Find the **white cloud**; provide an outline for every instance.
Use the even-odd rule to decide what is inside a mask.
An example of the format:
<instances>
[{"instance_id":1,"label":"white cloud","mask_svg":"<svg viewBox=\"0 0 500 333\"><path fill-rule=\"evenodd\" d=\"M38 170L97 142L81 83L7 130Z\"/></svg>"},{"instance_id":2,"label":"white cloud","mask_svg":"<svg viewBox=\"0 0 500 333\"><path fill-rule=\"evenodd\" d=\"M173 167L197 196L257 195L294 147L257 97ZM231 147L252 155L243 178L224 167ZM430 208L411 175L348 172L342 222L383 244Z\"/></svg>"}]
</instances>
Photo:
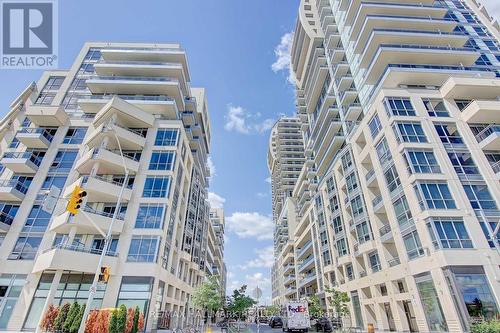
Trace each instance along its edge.
<instances>
[{"instance_id":1,"label":"white cloud","mask_svg":"<svg viewBox=\"0 0 500 333\"><path fill-rule=\"evenodd\" d=\"M255 195L258 195L256 196L260 198L264 198L268 197L268 193L263 192L259 192Z\"/></svg>"},{"instance_id":2,"label":"white cloud","mask_svg":"<svg viewBox=\"0 0 500 333\"><path fill-rule=\"evenodd\" d=\"M227 225L229 229L241 238L255 238L258 240L268 240L273 238L273 224L270 216L266 216L256 212L236 212L226 218Z\"/></svg>"},{"instance_id":3,"label":"white cloud","mask_svg":"<svg viewBox=\"0 0 500 333\"><path fill-rule=\"evenodd\" d=\"M216 175L216 169L215 165L212 160L210 155L209 157L208 155L207 161L207 165L210 172L210 182Z\"/></svg>"},{"instance_id":4,"label":"white cloud","mask_svg":"<svg viewBox=\"0 0 500 333\"><path fill-rule=\"evenodd\" d=\"M295 84L295 79L294 74L291 68L291 51L293 40L293 33L289 32L284 34L281 38L280 43L275 47L274 52L276 57L276 61L271 65L271 69L276 73L280 71L287 71L288 73L287 81L293 85Z\"/></svg>"},{"instance_id":5,"label":"white cloud","mask_svg":"<svg viewBox=\"0 0 500 333\"><path fill-rule=\"evenodd\" d=\"M213 192L209 192L208 195L208 199L211 208L223 208L224 202L225 204L226 199Z\"/></svg>"},{"instance_id":6,"label":"white cloud","mask_svg":"<svg viewBox=\"0 0 500 333\"><path fill-rule=\"evenodd\" d=\"M229 103L227 112L225 116L225 123L224 127L226 131L232 132L233 131L242 134L252 134L257 133L261 134L269 130L274 126L275 120L271 118L268 118L261 120L261 113L257 113L253 114L240 106L234 106Z\"/></svg>"},{"instance_id":7,"label":"white cloud","mask_svg":"<svg viewBox=\"0 0 500 333\"><path fill-rule=\"evenodd\" d=\"M274 248L272 245L267 247L258 249L253 249L256 254L255 259L250 260L239 266L241 269L246 270L250 268L269 268L273 266L274 260Z\"/></svg>"},{"instance_id":8,"label":"white cloud","mask_svg":"<svg viewBox=\"0 0 500 333\"><path fill-rule=\"evenodd\" d=\"M270 176L266 178L265 181L266 182L270 184L271 184L271 177Z\"/></svg>"},{"instance_id":9,"label":"white cloud","mask_svg":"<svg viewBox=\"0 0 500 333\"><path fill-rule=\"evenodd\" d=\"M497 0L483 0L479 2L481 2L483 3L488 11L489 14L495 18L495 19L500 20L500 2Z\"/></svg>"}]
</instances>

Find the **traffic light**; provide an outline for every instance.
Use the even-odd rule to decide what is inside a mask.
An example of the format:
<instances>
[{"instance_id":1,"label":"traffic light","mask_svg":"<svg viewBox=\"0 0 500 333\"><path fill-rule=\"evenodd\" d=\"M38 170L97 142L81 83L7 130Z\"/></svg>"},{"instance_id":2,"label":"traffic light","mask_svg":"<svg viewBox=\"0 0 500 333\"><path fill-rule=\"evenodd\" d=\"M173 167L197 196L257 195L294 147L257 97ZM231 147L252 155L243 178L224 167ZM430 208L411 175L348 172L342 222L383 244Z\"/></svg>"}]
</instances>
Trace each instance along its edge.
<instances>
[{"instance_id":1,"label":"traffic light","mask_svg":"<svg viewBox=\"0 0 500 333\"><path fill-rule=\"evenodd\" d=\"M75 187L70 197L66 210L72 214L75 215L77 214L81 206L84 197L87 196L87 192L83 190L80 186L75 186Z\"/></svg>"},{"instance_id":2,"label":"traffic light","mask_svg":"<svg viewBox=\"0 0 500 333\"><path fill-rule=\"evenodd\" d=\"M110 275L110 268L105 266L100 268L100 273L98 278L98 282L107 283L109 279Z\"/></svg>"}]
</instances>

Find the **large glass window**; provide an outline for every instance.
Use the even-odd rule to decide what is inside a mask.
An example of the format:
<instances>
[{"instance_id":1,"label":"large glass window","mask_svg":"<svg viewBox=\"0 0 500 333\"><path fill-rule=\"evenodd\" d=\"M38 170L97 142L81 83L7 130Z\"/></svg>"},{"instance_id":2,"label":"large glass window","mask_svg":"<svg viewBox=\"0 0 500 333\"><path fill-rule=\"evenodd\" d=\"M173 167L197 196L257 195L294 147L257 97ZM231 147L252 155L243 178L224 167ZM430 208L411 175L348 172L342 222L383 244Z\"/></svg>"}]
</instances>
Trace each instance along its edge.
<instances>
[{"instance_id":1,"label":"large glass window","mask_svg":"<svg viewBox=\"0 0 500 333\"><path fill-rule=\"evenodd\" d=\"M57 76L51 76L46 83L42 90L44 91L51 90L58 90L61 86L64 81L65 77Z\"/></svg>"},{"instance_id":2,"label":"large glass window","mask_svg":"<svg viewBox=\"0 0 500 333\"><path fill-rule=\"evenodd\" d=\"M443 101L444 100L438 99L423 99L423 103L428 113L431 117L449 117L449 114L447 110Z\"/></svg>"},{"instance_id":3,"label":"large glass window","mask_svg":"<svg viewBox=\"0 0 500 333\"><path fill-rule=\"evenodd\" d=\"M63 188L67 178L67 175L48 175L44 181L42 185L41 190L48 190L53 186L58 188L61 189Z\"/></svg>"},{"instance_id":4,"label":"large glass window","mask_svg":"<svg viewBox=\"0 0 500 333\"><path fill-rule=\"evenodd\" d=\"M72 168L73 164L77 157L78 151L76 150L59 150L56 155L50 167L49 172L60 172L65 173L69 172Z\"/></svg>"},{"instance_id":5,"label":"large glass window","mask_svg":"<svg viewBox=\"0 0 500 333\"><path fill-rule=\"evenodd\" d=\"M468 185L463 185L466 193L471 205L475 209L497 209L497 206L488 189L486 184L470 184Z\"/></svg>"},{"instance_id":6,"label":"large glass window","mask_svg":"<svg viewBox=\"0 0 500 333\"><path fill-rule=\"evenodd\" d=\"M166 197L169 189L170 177L152 176L146 178L145 184L143 192L143 197Z\"/></svg>"},{"instance_id":7,"label":"large glass window","mask_svg":"<svg viewBox=\"0 0 500 333\"><path fill-rule=\"evenodd\" d=\"M345 238L342 238L336 241L336 247L339 257L341 257L348 254L348 249L347 244Z\"/></svg>"},{"instance_id":8,"label":"large glass window","mask_svg":"<svg viewBox=\"0 0 500 333\"><path fill-rule=\"evenodd\" d=\"M163 220L164 206L157 204L141 204L139 208L135 224L135 228L142 228L161 229Z\"/></svg>"},{"instance_id":9,"label":"large glass window","mask_svg":"<svg viewBox=\"0 0 500 333\"><path fill-rule=\"evenodd\" d=\"M23 287L26 283L26 275L2 274L0 277L0 329L5 330L7 326Z\"/></svg>"},{"instance_id":10,"label":"large glass window","mask_svg":"<svg viewBox=\"0 0 500 333\"><path fill-rule=\"evenodd\" d=\"M0 222L4 223L5 224L11 225L19 209L19 205L14 205L8 202L0 202Z\"/></svg>"},{"instance_id":11,"label":"large glass window","mask_svg":"<svg viewBox=\"0 0 500 333\"><path fill-rule=\"evenodd\" d=\"M358 242L361 244L371 239L371 234L370 227L367 221L363 221L363 222L357 225L356 228L356 233Z\"/></svg>"},{"instance_id":12,"label":"large glass window","mask_svg":"<svg viewBox=\"0 0 500 333\"><path fill-rule=\"evenodd\" d=\"M401 226L406 225L409 223L413 222L411 211L405 196L404 195L394 201L393 206L394 204L394 209L398 223Z\"/></svg>"},{"instance_id":13,"label":"large glass window","mask_svg":"<svg viewBox=\"0 0 500 333\"><path fill-rule=\"evenodd\" d=\"M379 133L382 128L382 126L380 122L380 120L377 114L375 114L375 116L371 119L369 123L369 128L373 139Z\"/></svg>"},{"instance_id":14,"label":"large glass window","mask_svg":"<svg viewBox=\"0 0 500 333\"><path fill-rule=\"evenodd\" d=\"M176 129L158 129L156 136L155 143L156 146L177 146L178 130Z\"/></svg>"},{"instance_id":15,"label":"large glass window","mask_svg":"<svg viewBox=\"0 0 500 333\"><path fill-rule=\"evenodd\" d=\"M386 110L389 116L391 115L398 116L415 116L415 111L411 102L409 98L397 97L393 97L389 98L386 98L385 102Z\"/></svg>"},{"instance_id":16,"label":"large glass window","mask_svg":"<svg viewBox=\"0 0 500 333\"><path fill-rule=\"evenodd\" d=\"M401 184L397 171L394 165L392 165L389 169L384 172L384 174L386 181L388 189L391 192L395 191Z\"/></svg>"},{"instance_id":17,"label":"large glass window","mask_svg":"<svg viewBox=\"0 0 500 333\"><path fill-rule=\"evenodd\" d=\"M147 315L149 311L149 304L150 300L154 300L154 297L152 295L152 291L154 279L151 277L140 277L124 276L121 283L120 290L116 306L123 304L128 308L132 308L139 307L140 311Z\"/></svg>"},{"instance_id":18,"label":"large glass window","mask_svg":"<svg viewBox=\"0 0 500 333\"><path fill-rule=\"evenodd\" d=\"M149 166L149 170L173 170L175 158L175 152L169 151L154 151L152 154Z\"/></svg>"},{"instance_id":19,"label":"large glass window","mask_svg":"<svg viewBox=\"0 0 500 333\"><path fill-rule=\"evenodd\" d=\"M127 261L132 262L156 262L157 258L160 237L156 236L134 236L131 241L129 251L127 258Z\"/></svg>"},{"instance_id":20,"label":"large glass window","mask_svg":"<svg viewBox=\"0 0 500 333\"><path fill-rule=\"evenodd\" d=\"M432 151L415 150L405 151L404 157L406 162L408 166L408 170L410 174L417 173L440 173L441 171L438 163Z\"/></svg>"},{"instance_id":21,"label":"large glass window","mask_svg":"<svg viewBox=\"0 0 500 333\"><path fill-rule=\"evenodd\" d=\"M332 222L334 230L335 233L339 233L343 230L343 226L342 221L340 216L338 216L334 218Z\"/></svg>"},{"instance_id":22,"label":"large glass window","mask_svg":"<svg viewBox=\"0 0 500 333\"><path fill-rule=\"evenodd\" d=\"M348 192L351 192L357 188L358 188L358 185L355 172L352 173L346 177L346 183Z\"/></svg>"},{"instance_id":23,"label":"large glass window","mask_svg":"<svg viewBox=\"0 0 500 333\"><path fill-rule=\"evenodd\" d=\"M456 207L455 203L447 184L445 183L425 183L421 182L423 183L418 183L415 187L417 196L419 199L419 203L422 209L455 209Z\"/></svg>"},{"instance_id":24,"label":"large glass window","mask_svg":"<svg viewBox=\"0 0 500 333\"><path fill-rule=\"evenodd\" d=\"M35 104L40 105L51 105L56 95L56 93L54 92L41 92L38 97L35 103Z\"/></svg>"},{"instance_id":25,"label":"large glass window","mask_svg":"<svg viewBox=\"0 0 500 333\"><path fill-rule=\"evenodd\" d=\"M444 248L444 249L451 248L472 248L473 246L472 242L465 227L463 220L450 218L431 218L427 225L429 231L435 248L437 249Z\"/></svg>"},{"instance_id":26,"label":"large glass window","mask_svg":"<svg viewBox=\"0 0 500 333\"><path fill-rule=\"evenodd\" d=\"M419 293L420 299L427 321L428 326L430 331L437 332L447 332L448 328L443 313L437 293L431 276L428 272L424 275L416 278L417 289Z\"/></svg>"},{"instance_id":27,"label":"large glass window","mask_svg":"<svg viewBox=\"0 0 500 333\"><path fill-rule=\"evenodd\" d=\"M363 214L364 212L364 204L360 194L353 199L351 201L351 208L353 215L354 218Z\"/></svg>"},{"instance_id":28,"label":"large glass window","mask_svg":"<svg viewBox=\"0 0 500 333\"><path fill-rule=\"evenodd\" d=\"M87 127L70 127L67 132L65 138L64 136L63 143L66 144L80 144L82 143L85 136L86 135Z\"/></svg>"},{"instance_id":29,"label":"large glass window","mask_svg":"<svg viewBox=\"0 0 500 333\"><path fill-rule=\"evenodd\" d=\"M38 205L34 205L31 210L28 216L24 226L21 232L41 232L41 233L45 232L50 220L51 216L52 215L42 210L42 206Z\"/></svg>"},{"instance_id":30,"label":"large glass window","mask_svg":"<svg viewBox=\"0 0 500 333\"><path fill-rule=\"evenodd\" d=\"M399 143L404 142L414 142L423 143L427 142L426 136L420 123L413 122L409 122L403 123L398 122L393 125L393 129Z\"/></svg>"},{"instance_id":31,"label":"large glass window","mask_svg":"<svg viewBox=\"0 0 500 333\"><path fill-rule=\"evenodd\" d=\"M421 244L420 239L416 230L415 230L410 233L404 236L403 239L409 260L412 260L419 257L424 255L424 251Z\"/></svg>"},{"instance_id":32,"label":"large glass window","mask_svg":"<svg viewBox=\"0 0 500 333\"><path fill-rule=\"evenodd\" d=\"M383 138L376 146L377 155L382 166L389 161L392 160L392 156L389 149L387 142L385 138Z\"/></svg>"},{"instance_id":33,"label":"large glass window","mask_svg":"<svg viewBox=\"0 0 500 333\"><path fill-rule=\"evenodd\" d=\"M447 144L463 144L463 141L458 130L455 123L439 123L434 125L437 132L442 143Z\"/></svg>"},{"instance_id":34,"label":"large glass window","mask_svg":"<svg viewBox=\"0 0 500 333\"><path fill-rule=\"evenodd\" d=\"M11 253L8 258L10 260L33 260L35 257L42 239L42 236L20 236L17 241Z\"/></svg>"},{"instance_id":35,"label":"large glass window","mask_svg":"<svg viewBox=\"0 0 500 333\"><path fill-rule=\"evenodd\" d=\"M381 266L378 254L376 251L369 254L369 261L372 272L377 272L381 270Z\"/></svg>"},{"instance_id":36,"label":"large glass window","mask_svg":"<svg viewBox=\"0 0 500 333\"><path fill-rule=\"evenodd\" d=\"M470 153L466 151L453 151L448 153L449 158L455 170L458 175L470 175L479 174L479 172Z\"/></svg>"}]
</instances>

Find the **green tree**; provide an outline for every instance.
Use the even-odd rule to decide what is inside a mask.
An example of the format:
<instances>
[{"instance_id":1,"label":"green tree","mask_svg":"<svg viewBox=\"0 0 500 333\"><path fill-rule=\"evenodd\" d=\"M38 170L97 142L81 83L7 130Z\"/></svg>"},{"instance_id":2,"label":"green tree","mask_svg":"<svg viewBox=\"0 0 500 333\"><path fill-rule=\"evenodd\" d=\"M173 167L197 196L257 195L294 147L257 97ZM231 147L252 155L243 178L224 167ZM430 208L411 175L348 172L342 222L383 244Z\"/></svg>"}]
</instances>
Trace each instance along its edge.
<instances>
[{"instance_id":1,"label":"green tree","mask_svg":"<svg viewBox=\"0 0 500 333\"><path fill-rule=\"evenodd\" d=\"M319 298L316 296L311 296L308 300L308 304L309 314L313 317L317 317L315 318L322 316L323 312L324 312L322 307L321 307Z\"/></svg>"},{"instance_id":2,"label":"green tree","mask_svg":"<svg viewBox=\"0 0 500 333\"><path fill-rule=\"evenodd\" d=\"M69 303L65 303L60 309L55 321L54 326L54 330L57 331L62 331L65 322L71 306Z\"/></svg>"},{"instance_id":3,"label":"green tree","mask_svg":"<svg viewBox=\"0 0 500 333\"><path fill-rule=\"evenodd\" d=\"M131 333L137 333L138 331L140 312L139 308L137 305L134 312L134 317L132 331Z\"/></svg>"},{"instance_id":4,"label":"green tree","mask_svg":"<svg viewBox=\"0 0 500 333\"><path fill-rule=\"evenodd\" d=\"M113 310L111 316L111 318L109 324L109 333L119 333L118 328L118 312L117 310Z\"/></svg>"},{"instance_id":5,"label":"green tree","mask_svg":"<svg viewBox=\"0 0 500 333\"><path fill-rule=\"evenodd\" d=\"M348 314L349 314L349 309L348 304L350 301L350 299L347 292L345 292L339 291L333 288L325 288L326 293L330 294L331 297L330 304L334 309L336 314L338 317L342 317Z\"/></svg>"},{"instance_id":6,"label":"green tree","mask_svg":"<svg viewBox=\"0 0 500 333\"><path fill-rule=\"evenodd\" d=\"M75 318L78 314L80 310L80 305L76 302L74 302L71 306L70 308L62 329L64 333L70 333L71 326Z\"/></svg>"},{"instance_id":7,"label":"green tree","mask_svg":"<svg viewBox=\"0 0 500 333\"><path fill-rule=\"evenodd\" d=\"M120 305L117 316L118 317L117 326L118 333L125 333L126 329L127 313L127 309L125 305L123 304L121 305Z\"/></svg>"},{"instance_id":8,"label":"green tree","mask_svg":"<svg viewBox=\"0 0 500 333\"><path fill-rule=\"evenodd\" d=\"M281 311L281 309L279 305L269 305L271 306L267 306L264 311L265 316L268 316L279 315Z\"/></svg>"},{"instance_id":9,"label":"green tree","mask_svg":"<svg viewBox=\"0 0 500 333\"><path fill-rule=\"evenodd\" d=\"M195 307L205 310L207 310L210 314L218 310L222 307L222 300L220 287L217 276L210 276L199 286L195 289L192 300Z\"/></svg>"},{"instance_id":10,"label":"green tree","mask_svg":"<svg viewBox=\"0 0 500 333\"><path fill-rule=\"evenodd\" d=\"M80 307L79 306L79 310L74 319L70 327L70 333L77 333L79 329L83 316L85 309L85 304Z\"/></svg>"},{"instance_id":11,"label":"green tree","mask_svg":"<svg viewBox=\"0 0 500 333\"><path fill-rule=\"evenodd\" d=\"M247 286L243 285L238 289L234 290L232 296L228 300L228 304L227 308L230 313L237 316L240 320L250 307L256 304L256 301L250 297L246 295Z\"/></svg>"}]
</instances>

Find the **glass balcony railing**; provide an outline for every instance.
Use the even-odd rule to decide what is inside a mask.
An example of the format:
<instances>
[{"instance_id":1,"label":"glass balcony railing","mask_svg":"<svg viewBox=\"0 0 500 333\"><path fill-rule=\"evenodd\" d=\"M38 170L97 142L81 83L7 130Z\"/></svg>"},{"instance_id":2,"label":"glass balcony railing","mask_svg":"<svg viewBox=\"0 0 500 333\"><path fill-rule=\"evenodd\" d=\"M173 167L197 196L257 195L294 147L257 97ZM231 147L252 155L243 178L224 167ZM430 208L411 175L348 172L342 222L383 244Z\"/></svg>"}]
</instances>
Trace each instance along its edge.
<instances>
[{"instance_id":1,"label":"glass balcony railing","mask_svg":"<svg viewBox=\"0 0 500 333\"><path fill-rule=\"evenodd\" d=\"M20 192L24 194L26 194L27 190L28 190L28 186L16 179L10 179L8 180L1 180L0 183L0 187L5 187L14 188Z\"/></svg>"},{"instance_id":2,"label":"glass balcony railing","mask_svg":"<svg viewBox=\"0 0 500 333\"><path fill-rule=\"evenodd\" d=\"M484 140L491 135L495 133L499 133L500 135L500 125L499 125L494 124L490 125L485 128L475 136L478 143L480 143Z\"/></svg>"},{"instance_id":3,"label":"glass balcony railing","mask_svg":"<svg viewBox=\"0 0 500 333\"><path fill-rule=\"evenodd\" d=\"M80 99L101 100L109 100L116 96L122 99L126 100L149 101L174 101L174 98L164 95L136 95L116 94L92 94L94 95L81 96Z\"/></svg>"},{"instance_id":4,"label":"glass balcony railing","mask_svg":"<svg viewBox=\"0 0 500 333\"><path fill-rule=\"evenodd\" d=\"M121 176L105 175L99 175L89 176L87 175L82 177L82 184L86 184L88 182L89 178L94 178L101 181L114 185L122 187L124 179L123 177L119 178ZM133 185L133 183L128 183L130 184L127 184L126 188L131 189L132 189ZM120 179L120 181L119 181L115 179Z\"/></svg>"},{"instance_id":5,"label":"glass balcony railing","mask_svg":"<svg viewBox=\"0 0 500 333\"><path fill-rule=\"evenodd\" d=\"M53 135L47 129L43 128L23 128L19 130L18 133L35 134L40 134L44 137L50 142L53 140Z\"/></svg>"},{"instance_id":6,"label":"glass balcony railing","mask_svg":"<svg viewBox=\"0 0 500 333\"><path fill-rule=\"evenodd\" d=\"M123 151L124 158L128 158L139 163L141 155L142 151ZM93 153L93 157L95 157L102 151L107 151L118 155L122 155L121 154L120 150L103 148L97 148L99 149L95 149Z\"/></svg>"},{"instance_id":7,"label":"glass balcony railing","mask_svg":"<svg viewBox=\"0 0 500 333\"><path fill-rule=\"evenodd\" d=\"M84 211L89 213L98 215L110 218L112 218L114 214L113 212L108 212L100 210L95 209L89 206L85 206L81 209ZM119 220L124 220L125 218L125 212L121 212L119 213L118 213L116 218Z\"/></svg>"},{"instance_id":8,"label":"glass balcony railing","mask_svg":"<svg viewBox=\"0 0 500 333\"><path fill-rule=\"evenodd\" d=\"M43 156L38 155L33 152L6 152L3 157L5 158L20 159L27 159L37 166L40 166Z\"/></svg>"},{"instance_id":9,"label":"glass balcony railing","mask_svg":"<svg viewBox=\"0 0 500 333\"><path fill-rule=\"evenodd\" d=\"M128 76L107 76L97 75L93 75L88 78L91 80L114 80L119 81L117 80L128 81L135 81L156 82L178 82L178 79L174 78L166 77L150 77Z\"/></svg>"},{"instance_id":10,"label":"glass balcony railing","mask_svg":"<svg viewBox=\"0 0 500 333\"><path fill-rule=\"evenodd\" d=\"M97 64L114 65L143 65L164 66L176 66L180 67L183 66L179 63L164 62L146 61L107 61L103 59L102 59L97 62Z\"/></svg>"},{"instance_id":11,"label":"glass balcony railing","mask_svg":"<svg viewBox=\"0 0 500 333\"><path fill-rule=\"evenodd\" d=\"M43 252L47 252L54 249L60 249L78 252L93 254L100 254L102 253L102 249L94 248L87 248L82 245L76 244L58 244L53 246L49 249ZM114 251L109 250L106 252L106 256L117 257L118 253Z\"/></svg>"}]
</instances>

